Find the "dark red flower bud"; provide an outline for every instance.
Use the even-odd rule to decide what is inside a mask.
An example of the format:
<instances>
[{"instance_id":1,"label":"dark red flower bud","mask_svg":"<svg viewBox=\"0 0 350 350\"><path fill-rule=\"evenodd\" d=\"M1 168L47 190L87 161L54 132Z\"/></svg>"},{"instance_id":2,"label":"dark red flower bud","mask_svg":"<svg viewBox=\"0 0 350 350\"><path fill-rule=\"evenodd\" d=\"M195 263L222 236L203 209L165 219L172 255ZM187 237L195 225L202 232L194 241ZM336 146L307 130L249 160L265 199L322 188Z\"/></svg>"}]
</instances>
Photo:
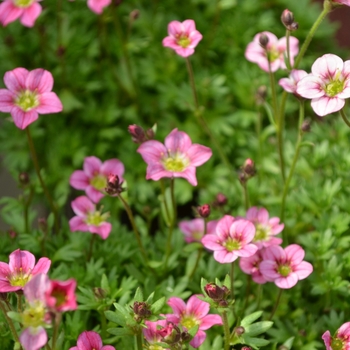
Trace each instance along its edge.
<instances>
[{"instance_id":1,"label":"dark red flower bud","mask_svg":"<svg viewBox=\"0 0 350 350\"><path fill-rule=\"evenodd\" d=\"M19 181L22 186L25 186L29 184L30 180L28 173L25 172L21 172L19 175Z\"/></svg>"},{"instance_id":2,"label":"dark red flower bud","mask_svg":"<svg viewBox=\"0 0 350 350\"><path fill-rule=\"evenodd\" d=\"M130 308L132 308L135 315L135 319L138 323L139 322L142 320L150 317L152 313L150 309L150 305L145 302L139 302L135 301L132 307Z\"/></svg>"},{"instance_id":3,"label":"dark red flower bud","mask_svg":"<svg viewBox=\"0 0 350 350\"><path fill-rule=\"evenodd\" d=\"M239 327L235 327L234 330L235 334L237 334L239 336L245 333L245 328L241 326L237 326Z\"/></svg>"},{"instance_id":4,"label":"dark red flower bud","mask_svg":"<svg viewBox=\"0 0 350 350\"><path fill-rule=\"evenodd\" d=\"M244 346L244 348L243 346L241 350L252 350L252 348L247 346Z\"/></svg>"},{"instance_id":5,"label":"dark red flower bud","mask_svg":"<svg viewBox=\"0 0 350 350\"><path fill-rule=\"evenodd\" d=\"M218 193L214 202L214 206L219 207L221 207L227 204L228 200L226 196L222 193Z\"/></svg>"},{"instance_id":6,"label":"dark red flower bud","mask_svg":"<svg viewBox=\"0 0 350 350\"><path fill-rule=\"evenodd\" d=\"M10 228L7 232L9 235L11 239L12 239L16 238L17 234L15 230L12 228Z\"/></svg>"},{"instance_id":7,"label":"dark red flower bud","mask_svg":"<svg viewBox=\"0 0 350 350\"><path fill-rule=\"evenodd\" d=\"M230 290L225 286L221 287L214 283L208 283L204 288L205 291L208 296L214 301L219 303L225 300L230 293Z\"/></svg>"},{"instance_id":8,"label":"dark red flower bud","mask_svg":"<svg viewBox=\"0 0 350 350\"><path fill-rule=\"evenodd\" d=\"M138 9L134 9L130 14L129 16L130 16L131 21L134 21L139 18L140 12Z\"/></svg>"},{"instance_id":9,"label":"dark red flower bud","mask_svg":"<svg viewBox=\"0 0 350 350\"><path fill-rule=\"evenodd\" d=\"M311 130L311 122L310 120L306 120L302 123L301 130L304 132L310 132Z\"/></svg>"},{"instance_id":10,"label":"dark red flower bud","mask_svg":"<svg viewBox=\"0 0 350 350\"><path fill-rule=\"evenodd\" d=\"M210 213L211 213L211 209L209 204L204 204L204 205L197 207L198 215L199 213L200 217L205 218L209 217Z\"/></svg>"},{"instance_id":11,"label":"dark red flower bud","mask_svg":"<svg viewBox=\"0 0 350 350\"><path fill-rule=\"evenodd\" d=\"M294 21L294 16L292 12L287 9L285 9L282 13L281 18L282 24L290 31L292 31L298 29L298 23Z\"/></svg>"},{"instance_id":12,"label":"dark red flower bud","mask_svg":"<svg viewBox=\"0 0 350 350\"><path fill-rule=\"evenodd\" d=\"M251 177L255 175L256 173L255 165L254 161L249 158L247 158L243 166L243 170L247 175Z\"/></svg>"},{"instance_id":13,"label":"dark red flower bud","mask_svg":"<svg viewBox=\"0 0 350 350\"><path fill-rule=\"evenodd\" d=\"M182 333L178 327L172 323L169 322L166 326L159 330L157 330L157 334L161 337L163 342L173 345L177 343L181 340Z\"/></svg>"},{"instance_id":14,"label":"dark red flower bud","mask_svg":"<svg viewBox=\"0 0 350 350\"><path fill-rule=\"evenodd\" d=\"M119 177L118 175L113 174L109 174L107 178L107 186L104 191L110 195L112 195L119 194L124 191L124 188L122 187L123 181L120 182Z\"/></svg>"},{"instance_id":15,"label":"dark red flower bud","mask_svg":"<svg viewBox=\"0 0 350 350\"><path fill-rule=\"evenodd\" d=\"M259 37L259 42L262 48L266 49L268 44L269 40L268 36L266 34L262 33Z\"/></svg>"},{"instance_id":16,"label":"dark red flower bud","mask_svg":"<svg viewBox=\"0 0 350 350\"><path fill-rule=\"evenodd\" d=\"M155 135L155 133L153 129L151 128L146 131L146 136L148 140L150 140L154 139Z\"/></svg>"},{"instance_id":17,"label":"dark red flower bud","mask_svg":"<svg viewBox=\"0 0 350 350\"><path fill-rule=\"evenodd\" d=\"M134 125L130 125L128 128L128 131L132 137L132 141L135 143L140 144L146 141L147 140L146 137L145 132L143 128L135 124Z\"/></svg>"}]
</instances>

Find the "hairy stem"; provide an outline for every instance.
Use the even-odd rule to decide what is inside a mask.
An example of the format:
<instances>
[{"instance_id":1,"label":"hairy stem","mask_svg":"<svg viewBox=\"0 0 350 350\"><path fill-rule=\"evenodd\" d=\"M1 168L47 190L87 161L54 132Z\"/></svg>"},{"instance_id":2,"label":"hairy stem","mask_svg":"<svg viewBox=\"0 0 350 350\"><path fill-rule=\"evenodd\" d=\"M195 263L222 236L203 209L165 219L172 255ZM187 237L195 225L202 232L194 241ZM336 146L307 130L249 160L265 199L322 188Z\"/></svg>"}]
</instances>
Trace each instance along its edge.
<instances>
[{"instance_id":1,"label":"hairy stem","mask_svg":"<svg viewBox=\"0 0 350 350\"><path fill-rule=\"evenodd\" d=\"M230 331L228 321L227 312L225 309L221 314L223 323L224 335L224 350L229 350L230 348Z\"/></svg>"},{"instance_id":2,"label":"hairy stem","mask_svg":"<svg viewBox=\"0 0 350 350\"><path fill-rule=\"evenodd\" d=\"M8 324L12 334L15 341L19 343L19 338L14 325L12 319L8 317L6 309L2 301L0 301L0 309L1 309Z\"/></svg>"}]
</instances>

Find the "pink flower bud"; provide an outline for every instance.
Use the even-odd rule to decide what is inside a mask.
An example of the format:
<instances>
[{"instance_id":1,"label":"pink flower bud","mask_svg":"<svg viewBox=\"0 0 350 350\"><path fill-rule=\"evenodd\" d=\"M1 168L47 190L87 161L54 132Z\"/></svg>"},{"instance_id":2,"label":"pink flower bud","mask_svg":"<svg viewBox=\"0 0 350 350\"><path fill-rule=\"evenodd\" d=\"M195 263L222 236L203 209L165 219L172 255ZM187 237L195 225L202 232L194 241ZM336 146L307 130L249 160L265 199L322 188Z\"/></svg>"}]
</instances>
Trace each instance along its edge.
<instances>
[{"instance_id":1,"label":"pink flower bud","mask_svg":"<svg viewBox=\"0 0 350 350\"><path fill-rule=\"evenodd\" d=\"M30 179L28 173L24 172L21 172L19 175L19 181L22 186L26 186L30 183Z\"/></svg>"},{"instance_id":2,"label":"pink flower bud","mask_svg":"<svg viewBox=\"0 0 350 350\"><path fill-rule=\"evenodd\" d=\"M145 134L144 129L141 127L135 124L129 126L128 129L129 132L132 137L132 140L134 143L141 144L147 140Z\"/></svg>"},{"instance_id":3,"label":"pink flower bud","mask_svg":"<svg viewBox=\"0 0 350 350\"><path fill-rule=\"evenodd\" d=\"M259 38L259 42L262 48L266 49L268 44L269 40L268 36L266 34L262 33Z\"/></svg>"},{"instance_id":4,"label":"pink flower bud","mask_svg":"<svg viewBox=\"0 0 350 350\"><path fill-rule=\"evenodd\" d=\"M209 216L211 212L210 206L209 204L205 204L203 205L198 207L197 209L198 213L201 216L199 217L205 218L209 217Z\"/></svg>"}]
</instances>

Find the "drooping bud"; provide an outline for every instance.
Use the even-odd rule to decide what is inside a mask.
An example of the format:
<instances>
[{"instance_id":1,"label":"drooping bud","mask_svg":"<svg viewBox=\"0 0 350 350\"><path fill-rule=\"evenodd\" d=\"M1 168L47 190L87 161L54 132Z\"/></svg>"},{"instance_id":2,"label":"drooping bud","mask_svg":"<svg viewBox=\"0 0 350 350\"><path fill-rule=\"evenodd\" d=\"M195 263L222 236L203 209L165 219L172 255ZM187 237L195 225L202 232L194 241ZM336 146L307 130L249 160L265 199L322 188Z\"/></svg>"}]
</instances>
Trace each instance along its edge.
<instances>
[{"instance_id":1,"label":"drooping bud","mask_svg":"<svg viewBox=\"0 0 350 350\"><path fill-rule=\"evenodd\" d=\"M134 306L130 306L132 309L134 313L134 318L137 322L141 322L144 319L146 319L150 317L152 313L150 309L150 305L145 302L141 302L135 301L133 305Z\"/></svg>"},{"instance_id":2,"label":"drooping bud","mask_svg":"<svg viewBox=\"0 0 350 350\"><path fill-rule=\"evenodd\" d=\"M298 29L298 23L294 21L294 16L292 12L287 9L286 9L282 12L281 19L282 23L289 31L293 31L297 29Z\"/></svg>"},{"instance_id":3,"label":"drooping bud","mask_svg":"<svg viewBox=\"0 0 350 350\"><path fill-rule=\"evenodd\" d=\"M249 158L247 158L243 166L243 170L247 175L251 177L255 175L256 173L255 164L253 160Z\"/></svg>"},{"instance_id":4,"label":"drooping bud","mask_svg":"<svg viewBox=\"0 0 350 350\"><path fill-rule=\"evenodd\" d=\"M19 181L22 186L27 186L29 184L30 180L28 173L24 172L21 172L19 175Z\"/></svg>"},{"instance_id":5,"label":"drooping bud","mask_svg":"<svg viewBox=\"0 0 350 350\"><path fill-rule=\"evenodd\" d=\"M114 174L109 174L107 178L107 186L104 191L110 195L112 195L119 194L124 191L124 188L122 187L123 181L120 182L119 176Z\"/></svg>"},{"instance_id":6,"label":"drooping bud","mask_svg":"<svg viewBox=\"0 0 350 350\"><path fill-rule=\"evenodd\" d=\"M218 193L216 196L216 197L213 203L213 206L217 208L222 207L226 205L228 201L227 197L222 193Z\"/></svg>"},{"instance_id":7,"label":"drooping bud","mask_svg":"<svg viewBox=\"0 0 350 350\"><path fill-rule=\"evenodd\" d=\"M301 129L304 132L310 132L311 130L311 121L309 120L304 120L302 124Z\"/></svg>"},{"instance_id":8,"label":"drooping bud","mask_svg":"<svg viewBox=\"0 0 350 350\"><path fill-rule=\"evenodd\" d=\"M155 133L153 129L151 128L147 130L146 129L146 134L147 140L150 140L154 139L155 135Z\"/></svg>"},{"instance_id":9,"label":"drooping bud","mask_svg":"<svg viewBox=\"0 0 350 350\"><path fill-rule=\"evenodd\" d=\"M261 105L265 102L267 95L267 88L264 84L257 89L255 96L256 103L257 105Z\"/></svg>"},{"instance_id":10,"label":"drooping bud","mask_svg":"<svg viewBox=\"0 0 350 350\"><path fill-rule=\"evenodd\" d=\"M210 213L211 213L211 209L209 204L204 204L204 205L197 207L197 211L200 217L205 218L209 217Z\"/></svg>"},{"instance_id":11,"label":"drooping bud","mask_svg":"<svg viewBox=\"0 0 350 350\"><path fill-rule=\"evenodd\" d=\"M266 34L262 33L259 37L259 42L262 48L267 49L267 47L269 40L268 36Z\"/></svg>"},{"instance_id":12,"label":"drooping bud","mask_svg":"<svg viewBox=\"0 0 350 350\"><path fill-rule=\"evenodd\" d=\"M128 131L132 137L132 140L134 143L141 144L147 140L144 129L141 127L135 124L134 125L130 125L128 128Z\"/></svg>"},{"instance_id":13,"label":"drooping bud","mask_svg":"<svg viewBox=\"0 0 350 350\"><path fill-rule=\"evenodd\" d=\"M209 298L210 298L215 302L220 303L218 304L222 307L227 307L227 305L228 305L226 300L230 293L230 290L225 286L221 287L214 283L208 283L204 288L205 291Z\"/></svg>"},{"instance_id":14,"label":"drooping bud","mask_svg":"<svg viewBox=\"0 0 350 350\"><path fill-rule=\"evenodd\" d=\"M236 327L234 329L234 333L238 335L239 336L245 333L245 328L241 326Z\"/></svg>"}]
</instances>

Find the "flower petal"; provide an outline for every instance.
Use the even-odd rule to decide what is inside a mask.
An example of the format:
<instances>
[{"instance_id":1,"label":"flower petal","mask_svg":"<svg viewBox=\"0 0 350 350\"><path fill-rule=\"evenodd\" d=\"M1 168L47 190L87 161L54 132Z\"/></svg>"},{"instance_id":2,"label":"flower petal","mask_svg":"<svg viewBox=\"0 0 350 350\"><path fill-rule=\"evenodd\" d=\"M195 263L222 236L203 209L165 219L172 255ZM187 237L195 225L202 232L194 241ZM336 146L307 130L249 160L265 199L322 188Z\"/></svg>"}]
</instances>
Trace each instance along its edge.
<instances>
[{"instance_id":1,"label":"flower petal","mask_svg":"<svg viewBox=\"0 0 350 350\"><path fill-rule=\"evenodd\" d=\"M190 158L190 162L191 166L199 166L203 164L211 158L212 154L212 150L209 148L205 146L197 144L194 144L188 149L187 154Z\"/></svg>"},{"instance_id":2,"label":"flower petal","mask_svg":"<svg viewBox=\"0 0 350 350\"><path fill-rule=\"evenodd\" d=\"M190 342L189 344L193 347L196 348L200 347L205 340L206 338L206 333L201 330L198 330L198 331L194 337Z\"/></svg>"},{"instance_id":3,"label":"flower petal","mask_svg":"<svg viewBox=\"0 0 350 350\"><path fill-rule=\"evenodd\" d=\"M30 6L28 7L23 10L23 14L20 19L20 21L24 26L29 27L33 27L35 23L36 20L42 11L42 8L40 4L36 2L35 2Z\"/></svg>"},{"instance_id":4,"label":"flower petal","mask_svg":"<svg viewBox=\"0 0 350 350\"><path fill-rule=\"evenodd\" d=\"M235 219L233 216L229 215L225 215L223 218L218 221L216 228L216 233L220 240L226 240L229 235L231 226L235 220Z\"/></svg>"},{"instance_id":5,"label":"flower petal","mask_svg":"<svg viewBox=\"0 0 350 350\"><path fill-rule=\"evenodd\" d=\"M186 303L181 299L177 297L172 297L168 300L167 304L172 308L173 312L176 316L181 316L182 313L185 312L186 308Z\"/></svg>"},{"instance_id":6,"label":"flower petal","mask_svg":"<svg viewBox=\"0 0 350 350\"><path fill-rule=\"evenodd\" d=\"M208 314L210 307L209 303L206 302L201 300L195 295L194 295L189 298L189 299L187 303L186 310L186 314L190 314L194 316L198 320L202 318Z\"/></svg>"},{"instance_id":7,"label":"flower petal","mask_svg":"<svg viewBox=\"0 0 350 350\"><path fill-rule=\"evenodd\" d=\"M0 89L0 111L3 112L7 113L11 111L14 105L15 94L12 92L6 89Z\"/></svg>"},{"instance_id":8,"label":"flower petal","mask_svg":"<svg viewBox=\"0 0 350 350\"><path fill-rule=\"evenodd\" d=\"M103 222L98 226L89 225L89 230L91 233L95 233L99 235L103 240L107 239L111 231L112 227L112 225L111 224L107 222Z\"/></svg>"},{"instance_id":9,"label":"flower petal","mask_svg":"<svg viewBox=\"0 0 350 350\"><path fill-rule=\"evenodd\" d=\"M62 111L63 110L63 106L60 100L56 94L57 93L51 92L45 92L40 95L39 96L40 106L36 107L36 111L40 114L44 114L57 113Z\"/></svg>"},{"instance_id":10,"label":"flower petal","mask_svg":"<svg viewBox=\"0 0 350 350\"><path fill-rule=\"evenodd\" d=\"M103 345L101 338L99 334L93 331L85 331L79 335L77 342L77 348L81 350L100 349Z\"/></svg>"},{"instance_id":11,"label":"flower petal","mask_svg":"<svg viewBox=\"0 0 350 350\"><path fill-rule=\"evenodd\" d=\"M322 80L318 77L310 74L300 80L297 85L296 92L302 97L310 99L317 98L321 97L325 95L323 88L322 88L324 84Z\"/></svg>"},{"instance_id":12,"label":"flower petal","mask_svg":"<svg viewBox=\"0 0 350 350\"><path fill-rule=\"evenodd\" d=\"M181 172L173 172L172 175L174 177L179 177L184 178L193 186L197 186L196 169L195 167L190 166L183 171Z\"/></svg>"},{"instance_id":13,"label":"flower petal","mask_svg":"<svg viewBox=\"0 0 350 350\"><path fill-rule=\"evenodd\" d=\"M54 81L53 78L52 74L48 71L41 68L38 68L33 70L29 72L26 81L26 88L32 91L33 91L37 90L39 94L41 94L45 92L50 92L52 89Z\"/></svg>"},{"instance_id":14,"label":"flower petal","mask_svg":"<svg viewBox=\"0 0 350 350\"><path fill-rule=\"evenodd\" d=\"M19 107L16 106L11 109L11 115L13 119L15 125L19 128L23 130L24 129L29 125L38 119L38 114L35 109L26 112L19 108Z\"/></svg>"},{"instance_id":15,"label":"flower petal","mask_svg":"<svg viewBox=\"0 0 350 350\"><path fill-rule=\"evenodd\" d=\"M298 265L302 262L303 258L304 260L305 252L299 245L295 244L291 244L284 249L286 254L286 259L291 262L291 265L294 266Z\"/></svg>"},{"instance_id":16,"label":"flower petal","mask_svg":"<svg viewBox=\"0 0 350 350\"><path fill-rule=\"evenodd\" d=\"M19 67L11 71L6 72L4 76L4 82L6 87L12 92L16 93L20 91L21 90L25 89L25 82L27 77L29 73L27 69Z\"/></svg>"},{"instance_id":17,"label":"flower petal","mask_svg":"<svg viewBox=\"0 0 350 350\"><path fill-rule=\"evenodd\" d=\"M77 214L79 216L84 217L88 214L87 213L95 211L95 205L85 196L80 196L71 202L71 204L72 208L76 215Z\"/></svg>"},{"instance_id":18,"label":"flower petal","mask_svg":"<svg viewBox=\"0 0 350 350\"><path fill-rule=\"evenodd\" d=\"M198 329L202 330L206 330L210 328L215 325L221 325L223 324L221 316L217 315L208 315L204 317L203 317L201 321L200 328Z\"/></svg>"},{"instance_id":19,"label":"flower petal","mask_svg":"<svg viewBox=\"0 0 350 350\"><path fill-rule=\"evenodd\" d=\"M37 263L34 267L32 271L32 275L35 275L40 273L43 274L47 274L47 273L50 268L51 264L51 260L45 257L41 258L40 258Z\"/></svg>"},{"instance_id":20,"label":"flower petal","mask_svg":"<svg viewBox=\"0 0 350 350\"><path fill-rule=\"evenodd\" d=\"M124 164L118 159L112 159L105 161L102 165L100 169L101 174L107 176L111 174L116 175L118 175L120 181L123 181L123 177L122 176L124 173Z\"/></svg>"},{"instance_id":21,"label":"flower petal","mask_svg":"<svg viewBox=\"0 0 350 350\"><path fill-rule=\"evenodd\" d=\"M73 172L70 178L69 182L72 187L79 190L85 190L89 184L89 179L83 170L77 170Z\"/></svg>"},{"instance_id":22,"label":"flower petal","mask_svg":"<svg viewBox=\"0 0 350 350\"><path fill-rule=\"evenodd\" d=\"M85 190L87 195L94 203L98 203L104 196L104 194L97 190L97 189L90 185L88 185Z\"/></svg>"},{"instance_id":23,"label":"flower petal","mask_svg":"<svg viewBox=\"0 0 350 350\"><path fill-rule=\"evenodd\" d=\"M81 217L77 216L75 216L69 220L70 231L74 232L77 231L85 232L89 232L89 227Z\"/></svg>"},{"instance_id":24,"label":"flower petal","mask_svg":"<svg viewBox=\"0 0 350 350\"><path fill-rule=\"evenodd\" d=\"M316 114L320 116L324 116L338 111L342 109L343 108L345 104L345 100L341 99L342 98L335 97L331 98L326 96L324 96L319 98L311 100L311 106Z\"/></svg>"},{"instance_id":25,"label":"flower petal","mask_svg":"<svg viewBox=\"0 0 350 350\"><path fill-rule=\"evenodd\" d=\"M33 254L27 251L18 249L16 250L10 254L9 259L9 267L12 272L15 272L19 270L23 271L24 273L29 272L32 270L35 264L35 258Z\"/></svg>"},{"instance_id":26,"label":"flower petal","mask_svg":"<svg viewBox=\"0 0 350 350\"><path fill-rule=\"evenodd\" d=\"M22 15L23 11L23 9L14 5L12 1L5 1L0 4L0 23L4 26L6 26L17 19Z\"/></svg>"},{"instance_id":27,"label":"flower petal","mask_svg":"<svg viewBox=\"0 0 350 350\"><path fill-rule=\"evenodd\" d=\"M157 163L161 162L160 161L167 152L167 151L164 145L158 141L152 140L145 142L141 144L137 150L138 153L140 153L143 159L147 164Z\"/></svg>"},{"instance_id":28,"label":"flower petal","mask_svg":"<svg viewBox=\"0 0 350 350\"><path fill-rule=\"evenodd\" d=\"M299 280L301 280L307 278L313 271L313 266L309 263L305 261L302 261L300 264L293 269L294 271L297 275Z\"/></svg>"},{"instance_id":29,"label":"flower petal","mask_svg":"<svg viewBox=\"0 0 350 350\"><path fill-rule=\"evenodd\" d=\"M321 57L317 59L316 60L312 66L311 70L314 75L322 77L324 79L334 79L339 71L341 72L343 70L344 64L342 59L336 55L332 54L326 54Z\"/></svg>"},{"instance_id":30,"label":"flower petal","mask_svg":"<svg viewBox=\"0 0 350 350\"><path fill-rule=\"evenodd\" d=\"M296 274L295 273L291 273L286 277L281 277L277 278L274 282L279 288L284 289L289 289L296 285L298 281L298 278Z\"/></svg>"},{"instance_id":31,"label":"flower petal","mask_svg":"<svg viewBox=\"0 0 350 350\"><path fill-rule=\"evenodd\" d=\"M24 349L29 350L38 350L42 348L47 342L48 339L47 334L44 328L40 326L40 327L35 328L31 327L26 328L22 333L20 336L20 342Z\"/></svg>"},{"instance_id":32,"label":"flower petal","mask_svg":"<svg viewBox=\"0 0 350 350\"><path fill-rule=\"evenodd\" d=\"M168 152L175 153L179 153L186 154L189 150L192 145L192 142L189 136L189 135L184 132L180 131L177 130L179 129L175 129L171 131L171 132L165 139L165 146Z\"/></svg>"},{"instance_id":33,"label":"flower petal","mask_svg":"<svg viewBox=\"0 0 350 350\"><path fill-rule=\"evenodd\" d=\"M100 174L100 169L102 165L102 163L100 159L95 156L85 157L83 167L84 171L89 178L92 178L97 175Z\"/></svg>"}]
</instances>

